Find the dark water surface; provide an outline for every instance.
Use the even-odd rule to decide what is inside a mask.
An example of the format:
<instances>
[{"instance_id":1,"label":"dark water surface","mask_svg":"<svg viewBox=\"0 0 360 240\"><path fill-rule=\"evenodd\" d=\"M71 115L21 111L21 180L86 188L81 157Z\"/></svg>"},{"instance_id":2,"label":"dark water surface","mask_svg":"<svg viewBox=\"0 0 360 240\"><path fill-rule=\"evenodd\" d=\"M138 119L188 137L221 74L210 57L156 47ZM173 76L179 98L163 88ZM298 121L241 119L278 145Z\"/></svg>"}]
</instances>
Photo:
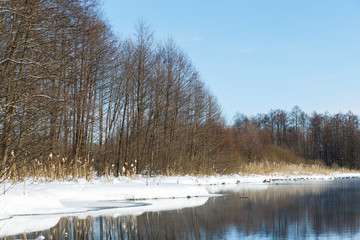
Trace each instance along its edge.
<instances>
[{"instance_id":1,"label":"dark water surface","mask_svg":"<svg viewBox=\"0 0 360 240\"><path fill-rule=\"evenodd\" d=\"M61 217L57 225L46 231L31 233L9 237L5 239L33 239L40 235L44 235L48 239L327 239L360 239L360 180L337 180L331 182L327 181L307 182L268 184L240 184L236 186L221 186L222 192L227 195L209 198L202 206L169 211L143 213L137 216L133 215L114 217L110 216L88 217L81 219L77 217ZM215 192L221 191L214 186L210 191Z\"/></svg>"}]
</instances>

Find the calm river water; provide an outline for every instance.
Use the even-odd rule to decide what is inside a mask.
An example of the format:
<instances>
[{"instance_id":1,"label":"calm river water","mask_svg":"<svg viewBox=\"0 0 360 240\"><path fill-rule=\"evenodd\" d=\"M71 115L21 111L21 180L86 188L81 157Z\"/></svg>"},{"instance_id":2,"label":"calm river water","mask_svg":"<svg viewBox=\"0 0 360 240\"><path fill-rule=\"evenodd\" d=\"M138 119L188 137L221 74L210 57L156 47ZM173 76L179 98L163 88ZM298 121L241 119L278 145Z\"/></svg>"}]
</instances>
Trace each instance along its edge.
<instances>
[{"instance_id":1,"label":"calm river water","mask_svg":"<svg viewBox=\"0 0 360 240\"><path fill-rule=\"evenodd\" d=\"M7 237L6 239L33 239L40 235L44 235L48 239L327 239L360 239L360 180L337 180L332 182L326 181L285 183L283 182L267 184L241 184L233 186L210 187L211 192L226 194L210 198L201 206L170 211L148 212L136 216L132 215L114 217L108 216L90 216L81 218L75 217L61 217L56 226L44 231Z\"/></svg>"}]
</instances>

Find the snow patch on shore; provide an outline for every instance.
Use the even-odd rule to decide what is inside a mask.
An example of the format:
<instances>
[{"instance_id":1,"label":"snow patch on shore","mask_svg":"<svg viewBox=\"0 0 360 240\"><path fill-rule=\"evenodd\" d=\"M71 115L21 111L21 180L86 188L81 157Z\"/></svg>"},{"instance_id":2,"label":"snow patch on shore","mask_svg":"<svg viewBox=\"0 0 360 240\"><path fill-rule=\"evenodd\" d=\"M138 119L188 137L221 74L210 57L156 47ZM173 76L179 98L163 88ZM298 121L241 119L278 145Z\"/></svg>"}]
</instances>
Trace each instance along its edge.
<instances>
[{"instance_id":1,"label":"snow patch on shore","mask_svg":"<svg viewBox=\"0 0 360 240\"><path fill-rule=\"evenodd\" d=\"M59 200L59 199L49 194L43 193L42 191L38 191L34 190L24 195L14 191L11 191L0 197L0 204L2 211L6 213L9 216L19 215L23 215L46 214L50 212L53 213L61 213L64 208L63 204ZM4 217L0 215L0 219Z\"/></svg>"},{"instance_id":2,"label":"snow patch on shore","mask_svg":"<svg viewBox=\"0 0 360 240\"><path fill-rule=\"evenodd\" d=\"M113 201L139 200L160 199L166 199L211 196L205 187L193 185L151 181L142 178L138 180L133 180L129 178L114 179L108 183L103 177L89 182L82 180L58 182L45 182L41 183L37 181L27 180L25 184L26 188L24 190L24 183L14 183L8 191L0 196L0 219L8 218L12 216L27 215L56 214L80 212L93 210L91 207L81 206L81 203L88 202ZM11 185L9 182L5 184Z\"/></svg>"}]
</instances>

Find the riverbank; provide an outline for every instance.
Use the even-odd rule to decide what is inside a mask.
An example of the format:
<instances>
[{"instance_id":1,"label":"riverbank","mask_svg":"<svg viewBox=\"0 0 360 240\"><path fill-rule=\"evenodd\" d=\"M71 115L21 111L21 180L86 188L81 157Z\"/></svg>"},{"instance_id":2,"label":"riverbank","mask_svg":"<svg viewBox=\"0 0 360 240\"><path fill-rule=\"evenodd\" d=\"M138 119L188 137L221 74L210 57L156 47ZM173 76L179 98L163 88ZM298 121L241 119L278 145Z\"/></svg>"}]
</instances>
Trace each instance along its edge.
<instances>
[{"instance_id":1,"label":"riverbank","mask_svg":"<svg viewBox=\"0 0 360 240\"><path fill-rule=\"evenodd\" d=\"M26 215L57 214L64 214L82 212L97 209L88 202L143 200L200 197L208 197L212 194L207 190L207 186L214 185L252 183L265 183L279 181L331 180L342 178L360 178L360 173L345 173L335 172L330 174L300 175L275 174L269 175L242 175L240 174L216 176L159 176L148 178L145 176L139 175L135 177L105 178L96 178L90 181L82 179L67 181L55 181L47 182L43 179L30 179L24 182L14 183L8 182L2 185L7 192L1 194L0 199L0 219L5 219L13 216ZM113 207L124 207L121 204Z\"/></svg>"},{"instance_id":2,"label":"riverbank","mask_svg":"<svg viewBox=\"0 0 360 240\"><path fill-rule=\"evenodd\" d=\"M56 226L62 217L68 217L82 219L95 218L99 216L107 216L116 217L129 215L134 216L149 212L156 212L202 206L208 201L209 197L223 191L249 191L254 192L267 190L276 187L278 183L296 190L299 186L316 185L320 184L324 186L331 185L331 181L338 179L360 179L360 173L334 173L326 175L312 174L301 175L297 174L244 175L239 174L218 176L160 176L149 178L140 175L132 178L124 177L107 179L103 178L95 178L90 182L83 179L71 181L61 181L27 180L24 187L24 182L11 185L7 184L8 190L5 195L0 195L0 211L2 219L0 219L0 237L33 232L41 232ZM252 199L254 195L245 195L244 200ZM294 188L289 187L294 183Z\"/></svg>"}]
</instances>

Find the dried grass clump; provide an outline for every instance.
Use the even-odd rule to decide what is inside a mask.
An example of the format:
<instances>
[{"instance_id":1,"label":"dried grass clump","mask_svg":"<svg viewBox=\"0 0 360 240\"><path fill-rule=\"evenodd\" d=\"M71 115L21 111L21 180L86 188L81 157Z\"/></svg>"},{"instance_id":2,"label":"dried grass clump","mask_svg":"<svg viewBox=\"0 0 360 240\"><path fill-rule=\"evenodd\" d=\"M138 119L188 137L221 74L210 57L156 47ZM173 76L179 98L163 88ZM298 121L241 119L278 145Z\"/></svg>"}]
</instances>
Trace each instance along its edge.
<instances>
[{"instance_id":1,"label":"dried grass clump","mask_svg":"<svg viewBox=\"0 0 360 240\"><path fill-rule=\"evenodd\" d=\"M80 157L76 159L71 159L50 153L48 155L33 159L27 160L28 159L17 160L14 155L8 165L3 168L3 170L0 169L0 183L7 181L16 182L23 181L30 178L34 178L40 181L69 180L83 178L89 181L99 174L105 177L109 181L119 175L114 165L116 164L106 165L101 173L96 172L96 168L99 164L93 159L90 160L84 157ZM134 160L129 163L125 162L120 175L128 177L132 179L137 179L137 167L138 161Z\"/></svg>"},{"instance_id":2,"label":"dried grass clump","mask_svg":"<svg viewBox=\"0 0 360 240\"><path fill-rule=\"evenodd\" d=\"M321 174L325 175L330 174L335 172L348 173L354 173L359 171L347 169L348 168L340 168L336 163L329 167L319 160L307 160L300 157L288 150L277 146L271 146L264 150L263 158L253 161L249 162L242 158L231 168L234 171L231 173L238 172L247 175L251 174L255 174L266 175L279 173L280 174L302 175Z\"/></svg>"},{"instance_id":3,"label":"dried grass clump","mask_svg":"<svg viewBox=\"0 0 360 240\"><path fill-rule=\"evenodd\" d=\"M2 176L2 180L9 180L13 182L22 181L28 178L33 178L43 180L67 180L71 179L84 178L90 181L95 175L94 160L89 160L85 158L81 158L70 160L64 157L50 153L48 156L27 160L16 161L16 159L12 159L10 166L6 168L7 170Z\"/></svg>"},{"instance_id":4,"label":"dried grass clump","mask_svg":"<svg viewBox=\"0 0 360 240\"><path fill-rule=\"evenodd\" d=\"M288 174L299 175L322 174L329 174L331 171L331 169L323 165L315 164L297 164L282 162L271 162L267 160L261 162L252 162L245 164L240 167L240 172L246 175L251 174L255 174L266 175L276 173Z\"/></svg>"}]
</instances>

